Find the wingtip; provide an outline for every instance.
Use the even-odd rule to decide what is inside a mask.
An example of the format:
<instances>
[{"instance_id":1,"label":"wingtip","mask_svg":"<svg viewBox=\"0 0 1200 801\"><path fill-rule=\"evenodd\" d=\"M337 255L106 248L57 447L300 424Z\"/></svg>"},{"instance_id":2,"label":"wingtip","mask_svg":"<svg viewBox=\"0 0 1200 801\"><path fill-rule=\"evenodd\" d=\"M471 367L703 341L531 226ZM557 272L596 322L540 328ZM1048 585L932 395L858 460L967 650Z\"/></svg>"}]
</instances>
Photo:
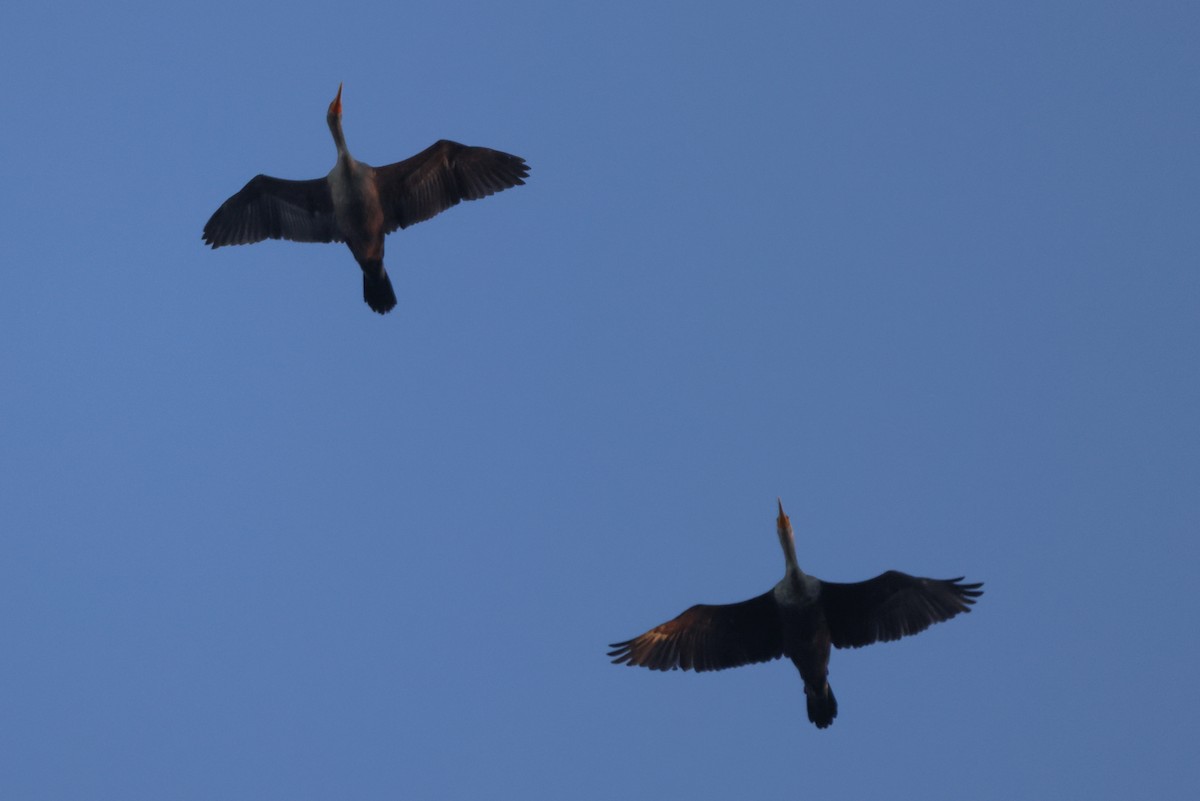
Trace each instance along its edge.
<instances>
[{"instance_id":1,"label":"wingtip","mask_svg":"<svg viewBox=\"0 0 1200 801\"><path fill-rule=\"evenodd\" d=\"M962 611L967 612L971 611L970 607L976 603L978 599L983 595L983 583L979 582L966 584L962 583L965 577L960 577L949 580L951 586L956 593L962 605Z\"/></svg>"},{"instance_id":2,"label":"wingtip","mask_svg":"<svg viewBox=\"0 0 1200 801\"><path fill-rule=\"evenodd\" d=\"M610 659L612 664L619 664L633 665L633 656L631 648L632 640L619 643L609 644L610 651L605 654Z\"/></svg>"},{"instance_id":3,"label":"wingtip","mask_svg":"<svg viewBox=\"0 0 1200 801\"><path fill-rule=\"evenodd\" d=\"M981 596L983 593L984 582L964 583L965 575L949 580L960 592L975 597Z\"/></svg>"}]
</instances>

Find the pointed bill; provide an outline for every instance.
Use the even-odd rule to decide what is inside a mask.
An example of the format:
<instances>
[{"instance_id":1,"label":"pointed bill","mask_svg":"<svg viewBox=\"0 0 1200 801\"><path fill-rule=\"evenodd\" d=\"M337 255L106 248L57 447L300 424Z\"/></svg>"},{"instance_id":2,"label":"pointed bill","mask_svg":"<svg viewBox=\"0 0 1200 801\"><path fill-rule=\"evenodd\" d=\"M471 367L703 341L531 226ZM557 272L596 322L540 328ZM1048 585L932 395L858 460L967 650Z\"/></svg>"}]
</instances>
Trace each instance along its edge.
<instances>
[{"instance_id":1,"label":"pointed bill","mask_svg":"<svg viewBox=\"0 0 1200 801\"><path fill-rule=\"evenodd\" d=\"M336 95L329 108L329 114L340 117L342 114L342 108L341 97L343 84L339 81L339 87Z\"/></svg>"}]
</instances>

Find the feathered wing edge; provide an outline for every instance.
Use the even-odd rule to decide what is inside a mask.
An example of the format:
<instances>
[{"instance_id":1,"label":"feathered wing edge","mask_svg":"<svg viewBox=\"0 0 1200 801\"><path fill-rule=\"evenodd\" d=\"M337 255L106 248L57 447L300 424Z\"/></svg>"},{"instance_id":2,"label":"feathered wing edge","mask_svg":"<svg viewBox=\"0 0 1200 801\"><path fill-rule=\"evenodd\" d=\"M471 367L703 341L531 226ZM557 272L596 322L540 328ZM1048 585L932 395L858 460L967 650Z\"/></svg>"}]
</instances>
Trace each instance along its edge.
<instances>
[{"instance_id":1,"label":"feathered wing edge","mask_svg":"<svg viewBox=\"0 0 1200 801\"><path fill-rule=\"evenodd\" d=\"M839 648L857 648L877 642L891 641L921 632L933 625L968 611L982 593L982 583L963 584L963 577L942 580L916 577L897 571L889 571L869 580L855 583L822 582L820 600L829 626L832 644Z\"/></svg>"},{"instance_id":2,"label":"feathered wing edge","mask_svg":"<svg viewBox=\"0 0 1200 801\"><path fill-rule=\"evenodd\" d=\"M203 241L214 248L229 245L249 244L269 239L282 239L300 242L329 242L342 241L337 233L332 197L328 182L325 178L300 181L275 178L267 175L258 175L247 183L239 192L227 199L209 219L203 230Z\"/></svg>"},{"instance_id":3,"label":"feathered wing edge","mask_svg":"<svg viewBox=\"0 0 1200 801\"><path fill-rule=\"evenodd\" d=\"M388 232L427 220L464 200L476 200L524 183L530 168L521 157L483 147L466 146L449 140L440 140L427 149L403 161L376 168L376 179L385 215L384 228Z\"/></svg>"},{"instance_id":4,"label":"feathered wing edge","mask_svg":"<svg viewBox=\"0 0 1200 801\"><path fill-rule=\"evenodd\" d=\"M608 655L615 664L646 667L653 670L694 670L698 672L719 670L776 659L783 655L782 631L773 591L742 602L725 605L695 605L674 619L630 640L612 644Z\"/></svg>"}]
</instances>

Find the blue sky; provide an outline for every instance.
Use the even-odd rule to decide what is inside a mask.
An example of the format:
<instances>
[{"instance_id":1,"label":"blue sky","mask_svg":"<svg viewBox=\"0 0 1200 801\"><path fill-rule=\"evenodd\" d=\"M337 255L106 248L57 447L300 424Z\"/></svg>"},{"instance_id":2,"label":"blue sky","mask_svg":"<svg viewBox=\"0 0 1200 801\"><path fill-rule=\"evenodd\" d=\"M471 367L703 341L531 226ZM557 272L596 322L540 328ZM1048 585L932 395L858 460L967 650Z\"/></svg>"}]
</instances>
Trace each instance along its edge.
<instances>
[{"instance_id":1,"label":"blue sky","mask_svg":"<svg viewBox=\"0 0 1200 801\"><path fill-rule=\"evenodd\" d=\"M1199 783L1194 579L1200 516L1199 13L1193 3L611 3L267 4L13 3L0 10L3 269L0 280L0 792L5 799L209 799L911 797L955 799L1187 797ZM784 571L772 521L777 495L793 517L801 565L825 580L864 580L886 569L987 582L976 611L905 641L832 655L831 677L842 712L827 732L805 721L801 681L786 662L699 676L611 667L603 651L699 602L735 602L767 590ZM318 178L335 160L323 113L342 80L349 149L369 164L395 162L444 137L520 154L533 166L528 184L390 236L386 258L400 305L383 319L362 304L359 271L345 247L272 242L211 252L199 240L207 216L255 174Z\"/></svg>"}]
</instances>

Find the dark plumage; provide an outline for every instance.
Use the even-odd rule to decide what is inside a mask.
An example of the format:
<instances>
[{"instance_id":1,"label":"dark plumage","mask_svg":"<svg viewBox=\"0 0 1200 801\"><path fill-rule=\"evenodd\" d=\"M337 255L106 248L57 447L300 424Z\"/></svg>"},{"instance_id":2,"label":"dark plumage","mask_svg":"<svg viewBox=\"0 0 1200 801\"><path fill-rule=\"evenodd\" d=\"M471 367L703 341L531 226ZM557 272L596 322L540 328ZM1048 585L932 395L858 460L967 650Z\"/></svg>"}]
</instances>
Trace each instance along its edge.
<instances>
[{"instance_id":1,"label":"dark plumage","mask_svg":"<svg viewBox=\"0 0 1200 801\"><path fill-rule=\"evenodd\" d=\"M341 123L341 85L326 118L338 150L338 161L326 178L297 181L258 175L220 206L204 227L203 240L212 247L247 244L270 238L304 242L346 242L364 274L364 299L374 311L384 314L396 305L395 293L383 264L384 238L390 232L428 219L464 200L476 200L523 183L530 167L519 157L482 147L470 147L443 139L405 161L377 168L353 159L346 148Z\"/></svg>"},{"instance_id":2,"label":"dark plumage","mask_svg":"<svg viewBox=\"0 0 1200 801\"><path fill-rule=\"evenodd\" d=\"M819 728L828 728L837 714L837 701L827 680L830 647L854 648L911 635L969 610L982 593L982 583L962 584L963 578L941 580L916 577L890 570L872 579L855 583L826 582L801 572L796 559L793 529L780 501L777 528L786 563L786 576L770 591L742 603L693 606L674 619L632 639L611 645L613 662L659 670L716 671L788 656L798 669L804 682L809 720Z\"/></svg>"}]
</instances>

